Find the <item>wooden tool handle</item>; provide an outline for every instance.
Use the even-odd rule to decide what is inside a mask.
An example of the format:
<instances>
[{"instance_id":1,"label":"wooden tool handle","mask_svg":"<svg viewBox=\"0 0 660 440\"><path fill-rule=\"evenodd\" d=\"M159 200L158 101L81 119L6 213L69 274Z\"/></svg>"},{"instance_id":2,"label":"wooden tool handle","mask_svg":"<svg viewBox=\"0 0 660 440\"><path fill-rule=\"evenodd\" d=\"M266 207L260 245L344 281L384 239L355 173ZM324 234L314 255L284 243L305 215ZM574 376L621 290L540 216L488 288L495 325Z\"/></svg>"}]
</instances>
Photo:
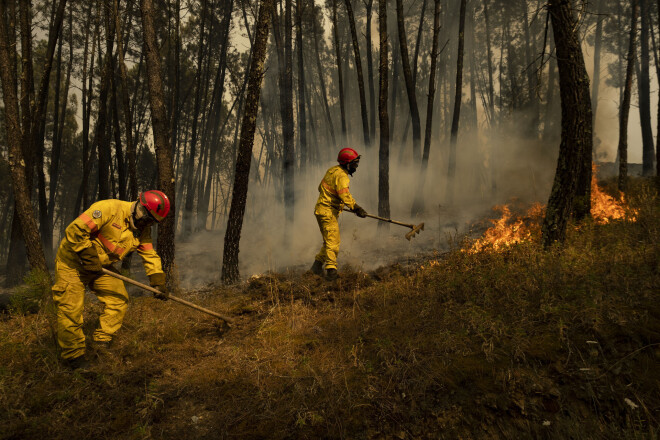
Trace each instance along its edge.
<instances>
[{"instance_id":1,"label":"wooden tool handle","mask_svg":"<svg viewBox=\"0 0 660 440\"><path fill-rule=\"evenodd\" d=\"M175 296L169 294L168 299L179 303L202 312L221 319L230 324L234 322L234 320L230 318L213 311L197 305ZM159 290L109 270L102 267L102 272L107 275L114 277L156 294L162 294Z\"/></svg>"},{"instance_id":2,"label":"wooden tool handle","mask_svg":"<svg viewBox=\"0 0 660 440\"><path fill-rule=\"evenodd\" d=\"M367 213L366 216L372 218L382 221L399 225L411 228L412 229L416 226L412 224L408 224L400 222L390 219L370 214ZM343 210L348 212L355 213L352 209L344 208Z\"/></svg>"}]
</instances>

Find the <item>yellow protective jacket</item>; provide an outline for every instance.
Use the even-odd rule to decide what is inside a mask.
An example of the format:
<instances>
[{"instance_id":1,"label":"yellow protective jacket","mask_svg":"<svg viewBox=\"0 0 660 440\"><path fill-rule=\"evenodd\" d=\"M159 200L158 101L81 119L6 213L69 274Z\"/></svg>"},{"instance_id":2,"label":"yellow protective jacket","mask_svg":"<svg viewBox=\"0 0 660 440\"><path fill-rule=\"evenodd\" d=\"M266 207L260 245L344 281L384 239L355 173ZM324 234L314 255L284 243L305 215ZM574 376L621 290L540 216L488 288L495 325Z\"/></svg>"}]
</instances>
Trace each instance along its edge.
<instances>
[{"instance_id":1,"label":"yellow protective jacket","mask_svg":"<svg viewBox=\"0 0 660 440\"><path fill-rule=\"evenodd\" d=\"M340 165L329 168L318 187L319 193L319 197L315 206L315 212L325 209L329 209L338 213L342 210L344 205L351 209L355 207L356 203L349 190L350 179L348 174Z\"/></svg>"},{"instance_id":2,"label":"yellow protective jacket","mask_svg":"<svg viewBox=\"0 0 660 440\"><path fill-rule=\"evenodd\" d=\"M145 228L141 231L135 231L131 228L129 219L132 214L131 209L133 203L119 200L103 200L95 203L71 223L66 229L58 250L57 258L63 261L73 268L81 269L80 260L77 253L91 246L95 247L102 265L107 266L123 259L132 252L136 250L143 259L145 270L147 275L163 273L161 261L153 246L150 227Z\"/></svg>"}]
</instances>

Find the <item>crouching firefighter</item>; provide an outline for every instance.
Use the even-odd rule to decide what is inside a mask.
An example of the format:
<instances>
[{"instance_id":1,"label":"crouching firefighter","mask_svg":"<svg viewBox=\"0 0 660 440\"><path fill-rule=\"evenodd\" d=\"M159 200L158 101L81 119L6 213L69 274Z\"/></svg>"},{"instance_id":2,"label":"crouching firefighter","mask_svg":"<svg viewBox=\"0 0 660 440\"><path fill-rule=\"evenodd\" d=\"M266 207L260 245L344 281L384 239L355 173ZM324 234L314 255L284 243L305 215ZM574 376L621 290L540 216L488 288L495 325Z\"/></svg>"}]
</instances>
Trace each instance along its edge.
<instances>
[{"instance_id":1,"label":"crouching firefighter","mask_svg":"<svg viewBox=\"0 0 660 440\"><path fill-rule=\"evenodd\" d=\"M170 201L161 191L151 190L140 193L138 201L104 200L95 203L68 226L58 249L56 260L56 282L52 289L53 298L57 308L57 338L64 364L73 369L86 368L90 366L85 358L85 338L82 327L85 286L89 286L104 305L104 309L99 319L99 326L93 334L94 343L100 346L108 346L121 326L127 308L128 294L122 281L102 272L102 267L111 268L112 264L122 260L135 250L142 257L145 270L152 286L161 292L156 297L164 300L168 298L165 279L160 258L154 249L151 234L151 225L155 222L161 222L169 213Z\"/></svg>"},{"instance_id":2,"label":"crouching firefighter","mask_svg":"<svg viewBox=\"0 0 660 440\"><path fill-rule=\"evenodd\" d=\"M314 211L323 239L323 245L316 257L311 269L314 274L323 275L325 266L327 279L332 280L337 279L337 255L339 251L340 239L338 217L345 206L360 217L365 218L368 213L356 203L349 190L350 177L357 169L359 164L360 156L356 151L350 148L344 148L339 152L337 160L340 164L329 168L318 187L319 195Z\"/></svg>"}]
</instances>

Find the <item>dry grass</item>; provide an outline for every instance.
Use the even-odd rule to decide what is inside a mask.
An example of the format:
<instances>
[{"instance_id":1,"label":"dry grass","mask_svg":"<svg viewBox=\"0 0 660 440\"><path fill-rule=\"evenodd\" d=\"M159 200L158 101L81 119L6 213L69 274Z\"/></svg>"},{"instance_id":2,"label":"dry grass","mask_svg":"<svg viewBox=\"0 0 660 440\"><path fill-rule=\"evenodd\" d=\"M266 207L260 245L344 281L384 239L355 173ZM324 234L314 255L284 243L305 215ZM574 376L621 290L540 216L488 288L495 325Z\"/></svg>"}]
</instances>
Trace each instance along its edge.
<instances>
[{"instance_id":1,"label":"dry grass","mask_svg":"<svg viewBox=\"0 0 660 440\"><path fill-rule=\"evenodd\" d=\"M134 299L114 346L106 352L89 351L95 362L92 374L67 373L58 364L46 313L7 318L0 325L0 439L37 438L182 439L219 438L657 438L660 425L660 200L649 181L635 181L629 202L640 211L638 223L586 224L570 232L567 246L544 252L535 242L516 246L502 252L471 254L457 251L434 257L417 267L392 266L367 274L346 267L338 283L330 284L313 275L268 274L237 287L185 295L189 300L238 318L232 329L183 307L146 298ZM86 334L91 335L100 306L93 304L86 309Z\"/></svg>"}]
</instances>

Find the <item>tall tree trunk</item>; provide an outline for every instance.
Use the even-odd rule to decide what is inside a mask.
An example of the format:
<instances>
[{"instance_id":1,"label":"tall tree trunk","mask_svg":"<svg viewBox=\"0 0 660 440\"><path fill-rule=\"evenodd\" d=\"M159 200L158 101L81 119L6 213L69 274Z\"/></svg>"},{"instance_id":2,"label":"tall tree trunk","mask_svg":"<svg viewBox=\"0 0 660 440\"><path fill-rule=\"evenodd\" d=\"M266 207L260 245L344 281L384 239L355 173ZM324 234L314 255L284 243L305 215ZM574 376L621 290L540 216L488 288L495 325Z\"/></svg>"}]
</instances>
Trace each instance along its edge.
<instances>
[{"instance_id":1,"label":"tall tree trunk","mask_svg":"<svg viewBox=\"0 0 660 440\"><path fill-rule=\"evenodd\" d=\"M594 39L594 58L593 73L591 95L593 122L594 130L597 117L598 102L599 96L600 74L601 49L602 43L602 34L604 17L603 16L603 7L606 0L597 0L597 21Z\"/></svg>"},{"instance_id":2,"label":"tall tree trunk","mask_svg":"<svg viewBox=\"0 0 660 440\"><path fill-rule=\"evenodd\" d=\"M414 216L424 211L425 207L424 198L424 191L425 181L430 153L430 146L432 135L433 112L436 83L435 74L436 74L438 51L438 45L440 26L440 4L441 0L434 0L434 9L433 36L431 54L431 61L429 77L429 87L427 105L427 111L425 127L425 133L423 153L421 164L421 171L418 186L418 190L416 193L414 202L412 206L411 215Z\"/></svg>"},{"instance_id":3,"label":"tall tree trunk","mask_svg":"<svg viewBox=\"0 0 660 440\"><path fill-rule=\"evenodd\" d=\"M454 184L456 169L456 148L458 133L460 116L462 91L463 69L464 38L466 7L466 0L461 0L460 9L457 66L455 92L453 117L452 122L450 138L450 149L448 163L448 174L447 179L446 202L449 206L453 205L454 193Z\"/></svg>"},{"instance_id":4,"label":"tall tree trunk","mask_svg":"<svg viewBox=\"0 0 660 440\"><path fill-rule=\"evenodd\" d=\"M564 242L567 223L572 210L580 177L580 168L584 166L585 161L584 156L588 155L587 161L591 162L592 126L591 105L588 76L578 36L579 30L571 9L571 0L553 0L549 5L549 12L552 24L559 72L562 113L562 129L559 155L556 173L542 228L542 240L545 247L557 242Z\"/></svg>"},{"instance_id":5,"label":"tall tree trunk","mask_svg":"<svg viewBox=\"0 0 660 440\"><path fill-rule=\"evenodd\" d=\"M337 0L332 0L332 12L333 34L333 38L338 75L338 88L340 109L342 133L342 141L346 142L346 118L345 113L344 90L343 77L341 65L341 48L339 39L337 15L337 6L336 4Z\"/></svg>"},{"instance_id":6,"label":"tall tree trunk","mask_svg":"<svg viewBox=\"0 0 660 440\"><path fill-rule=\"evenodd\" d=\"M245 210L248 188L253 146L261 84L263 76L269 29L269 22L274 11L275 0L261 0L255 32L255 41L253 47L253 56L250 64L247 94L245 101L246 105L241 126L240 145L234 176L234 182L231 205L225 236L223 256L222 279L224 283L234 283L240 279L238 260L240 238Z\"/></svg>"},{"instance_id":7,"label":"tall tree trunk","mask_svg":"<svg viewBox=\"0 0 660 440\"><path fill-rule=\"evenodd\" d=\"M347 10L353 45L354 53L354 58L357 75L360 104L363 132L363 138L365 146L369 147L370 143L369 128L366 99L365 94L364 80L362 68L362 62L359 49L359 46L357 33L353 11L351 4L351 0L344 0Z\"/></svg>"},{"instance_id":8,"label":"tall tree trunk","mask_svg":"<svg viewBox=\"0 0 660 440\"><path fill-rule=\"evenodd\" d=\"M173 65L174 74L172 79L171 96L171 104L170 134L171 138L170 143L173 151L179 151L178 139L180 111L179 107L180 99L180 63L181 41L180 33L181 29L180 22L181 9L180 0L176 0L174 7L175 20L174 39L174 67ZM175 223L176 226L176 218Z\"/></svg>"},{"instance_id":9,"label":"tall tree trunk","mask_svg":"<svg viewBox=\"0 0 660 440\"><path fill-rule=\"evenodd\" d=\"M124 123L126 143L126 152L128 167L128 198L131 200L137 200L137 159L135 145L133 140L132 125L132 114L128 89L128 75L124 58L124 44L122 32L118 30L117 35L117 47L119 70L121 82L121 99L124 119ZM115 27L119 30L121 29L120 24L118 0L113 0L113 14L115 21Z\"/></svg>"},{"instance_id":10,"label":"tall tree trunk","mask_svg":"<svg viewBox=\"0 0 660 440\"><path fill-rule=\"evenodd\" d=\"M112 86L113 66L113 51L115 28L114 21L110 20L110 4L109 0L104 0L104 15L106 35L106 50L104 58L103 66L101 87L99 97L99 111L94 139L98 153L98 167L99 199L111 199L110 180L110 171L111 153L110 140L106 134L108 123L108 95ZM101 54L101 50L99 48L99 58Z\"/></svg>"},{"instance_id":11,"label":"tall tree trunk","mask_svg":"<svg viewBox=\"0 0 660 440\"><path fill-rule=\"evenodd\" d=\"M376 113L376 99L374 83L373 61L372 46L372 35L371 26L373 2L375 0L369 0L366 4L366 30L365 34L367 63L368 86L369 90L370 113L370 120L369 124L370 128L370 139L375 139Z\"/></svg>"},{"instance_id":12,"label":"tall tree trunk","mask_svg":"<svg viewBox=\"0 0 660 440\"><path fill-rule=\"evenodd\" d=\"M656 143L656 176L660 176L660 99L658 103L657 118ZM660 79L660 61L658 57L658 54L656 42L653 38L654 54L656 55L654 56L656 69L656 77ZM659 22L660 27L660 0L658 0ZM651 26L651 36L655 39L653 29ZM649 18L651 25L653 19Z\"/></svg>"},{"instance_id":13,"label":"tall tree trunk","mask_svg":"<svg viewBox=\"0 0 660 440\"><path fill-rule=\"evenodd\" d=\"M492 127L495 114L494 105L494 94L493 77L492 52L490 34L490 24L488 8L489 0L484 0L484 13L486 38L487 54L488 78L488 104L487 108L489 112L489 118L488 116L489 125Z\"/></svg>"},{"instance_id":14,"label":"tall tree trunk","mask_svg":"<svg viewBox=\"0 0 660 440\"><path fill-rule=\"evenodd\" d=\"M5 119L6 135L8 147L8 162L10 169L16 212L19 218L30 266L34 269L42 271L48 276L48 270L33 210L32 210L26 177L25 161L21 147L21 131L15 72L11 70L10 49L14 50L17 41L8 41L8 35L5 21L7 16L5 8L5 0L0 2L0 79L2 84Z\"/></svg>"},{"instance_id":15,"label":"tall tree trunk","mask_svg":"<svg viewBox=\"0 0 660 440\"><path fill-rule=\"evenodd\" d=\"M294 190L295 159L294 136L293 99L292 48L292 0L285 0L284 45L284 52L285 70L284 75L285 113L283 121L284 142L283 161L284 199L285 213L284 242L288 244L290 236L290 230L293 226L295 205Z\"/></svg>"},{"instance_id":16,"label":"tall tree trunk","mask_svg":"<svg viewBox=\"0 0 660 440\"><path fill-rule=\"evenodd\" d=\"M325 81L325 72L322 66L320 57L319 42L318 43L320 31L318 28L318 22L315 16L314 21L314 39L316 59L319 82L320 82L321 90L326 118L328 125L332 141L332 146L337 146L336 141L333 122L330 112Z\"/></svg>"},{"instance_id":17,"label":"tall tree trunk","mask_svg":"<svg viewBox=\"0 0 660 440\"><path fill-rule=\"evenodd\" d=\"M193 229L193 205L195 194L193 183L198 132L198 126L200 107L201 80L203 75L203 65L205 49L204 39L207 9L207 0L202 0L202 9L200 19L200 25L198 45L197 66L195 85L195 93L192 118L192 130L188 163L186 170L185 183L186 192L184 212L183 217L183 230L187 233L192 233Z\"/></svg>"},{"instance_id":18,"label":"tall tree trunk","mask_svg":"<svg viewBox=\"0 0 660 440\"><path fill-rule=\"evenodd\" d=\"M627 189L627 174L628 170L627 155L628 119L629 115L634 68L634 63L636 56L636 46L637 24L639 13L639 5L638 0L632 0L632 7L631 22L625 82L622 102L620 107L619 122L619 137L618 148L619 166L618 189L624 193Z\"/></svg>"},{"instance_id":19,"label":"tall tree trunk","mask_svg":"<svg viewBox=\"0 0 660 440\"><path fill-rule=\"evenodd\" d=\"M166 112L165 108L160 55L156 40L156 36L153 19L154 15L152 0L141 0L140 4L149 91L149 98L152 117L152 127L158 170L158 186L170 199L170 210L175 213L175 177L173 172L172 151L169 142ZM170 286L176 287L178 280L174 279L176 275L174 262L175 258L175 249L174 236L175 232L174 215L169 215L158 225L158 251L163 263L163 268L168 277Z\"/></svg>"},{"instance_id":20,"label":"tall tree trunk","mask_svg":"<svg viewBox=\"0 0 660 440\"><path fill-rule=\"evenodd\" d=\"M404 22L403 9L402 0L396 0L398 35L405 82L413 128L413 158L416 162L420 160L421 126L419 112L416 98L415 83L412 73L409 58L407 43L407 39Z\"/></svg>"},{"instance_id":21,"label":"tall tree trunk","mask_svg":"<svg viewBox=\"0 0 660 440\"><path fill-rule=\"evenodd\" d=\"M309 161L309 157L307 142L307 130L306 125L307 121L305 109L305 82L303 56L302 18L303 8L303 0L296 0L296 26L297 30L296 37L297 53L298 75L298 116L300 147L301 169L305 167Z\"/></svg>"},{"instance_id":22,"label":"tall tree trunk","mask_svg":"<svg viewBox=\"0 0 660 440\"><path fill-rule=\"evenodd\" d=\"M640 45L641 55L641 73L638 79L639 107L641 128L643 144L642 155L643 175L647 176L652 175L653 171L654 151L654 145L651 121L650 101L649 48L649 30L650 10L648 0L639 0L641 23Z\"/></svg>"},{"instance_id":23,"label":"tall tree trunk","mask_svg":"<svg viewBox=\"0 0 660 440\"><path fill-rule=\"evenodd\" d=\"M388 63L387 8L387 0L379 0L379 39L380 43L379 78L379 112L380 134L379 157L378 198L378 212L379 216L390 218L389 190L389 133L390 131L387 104L388 84ZM381 226L387 223L380 223Z\"/></svg>"}]
</instances>

